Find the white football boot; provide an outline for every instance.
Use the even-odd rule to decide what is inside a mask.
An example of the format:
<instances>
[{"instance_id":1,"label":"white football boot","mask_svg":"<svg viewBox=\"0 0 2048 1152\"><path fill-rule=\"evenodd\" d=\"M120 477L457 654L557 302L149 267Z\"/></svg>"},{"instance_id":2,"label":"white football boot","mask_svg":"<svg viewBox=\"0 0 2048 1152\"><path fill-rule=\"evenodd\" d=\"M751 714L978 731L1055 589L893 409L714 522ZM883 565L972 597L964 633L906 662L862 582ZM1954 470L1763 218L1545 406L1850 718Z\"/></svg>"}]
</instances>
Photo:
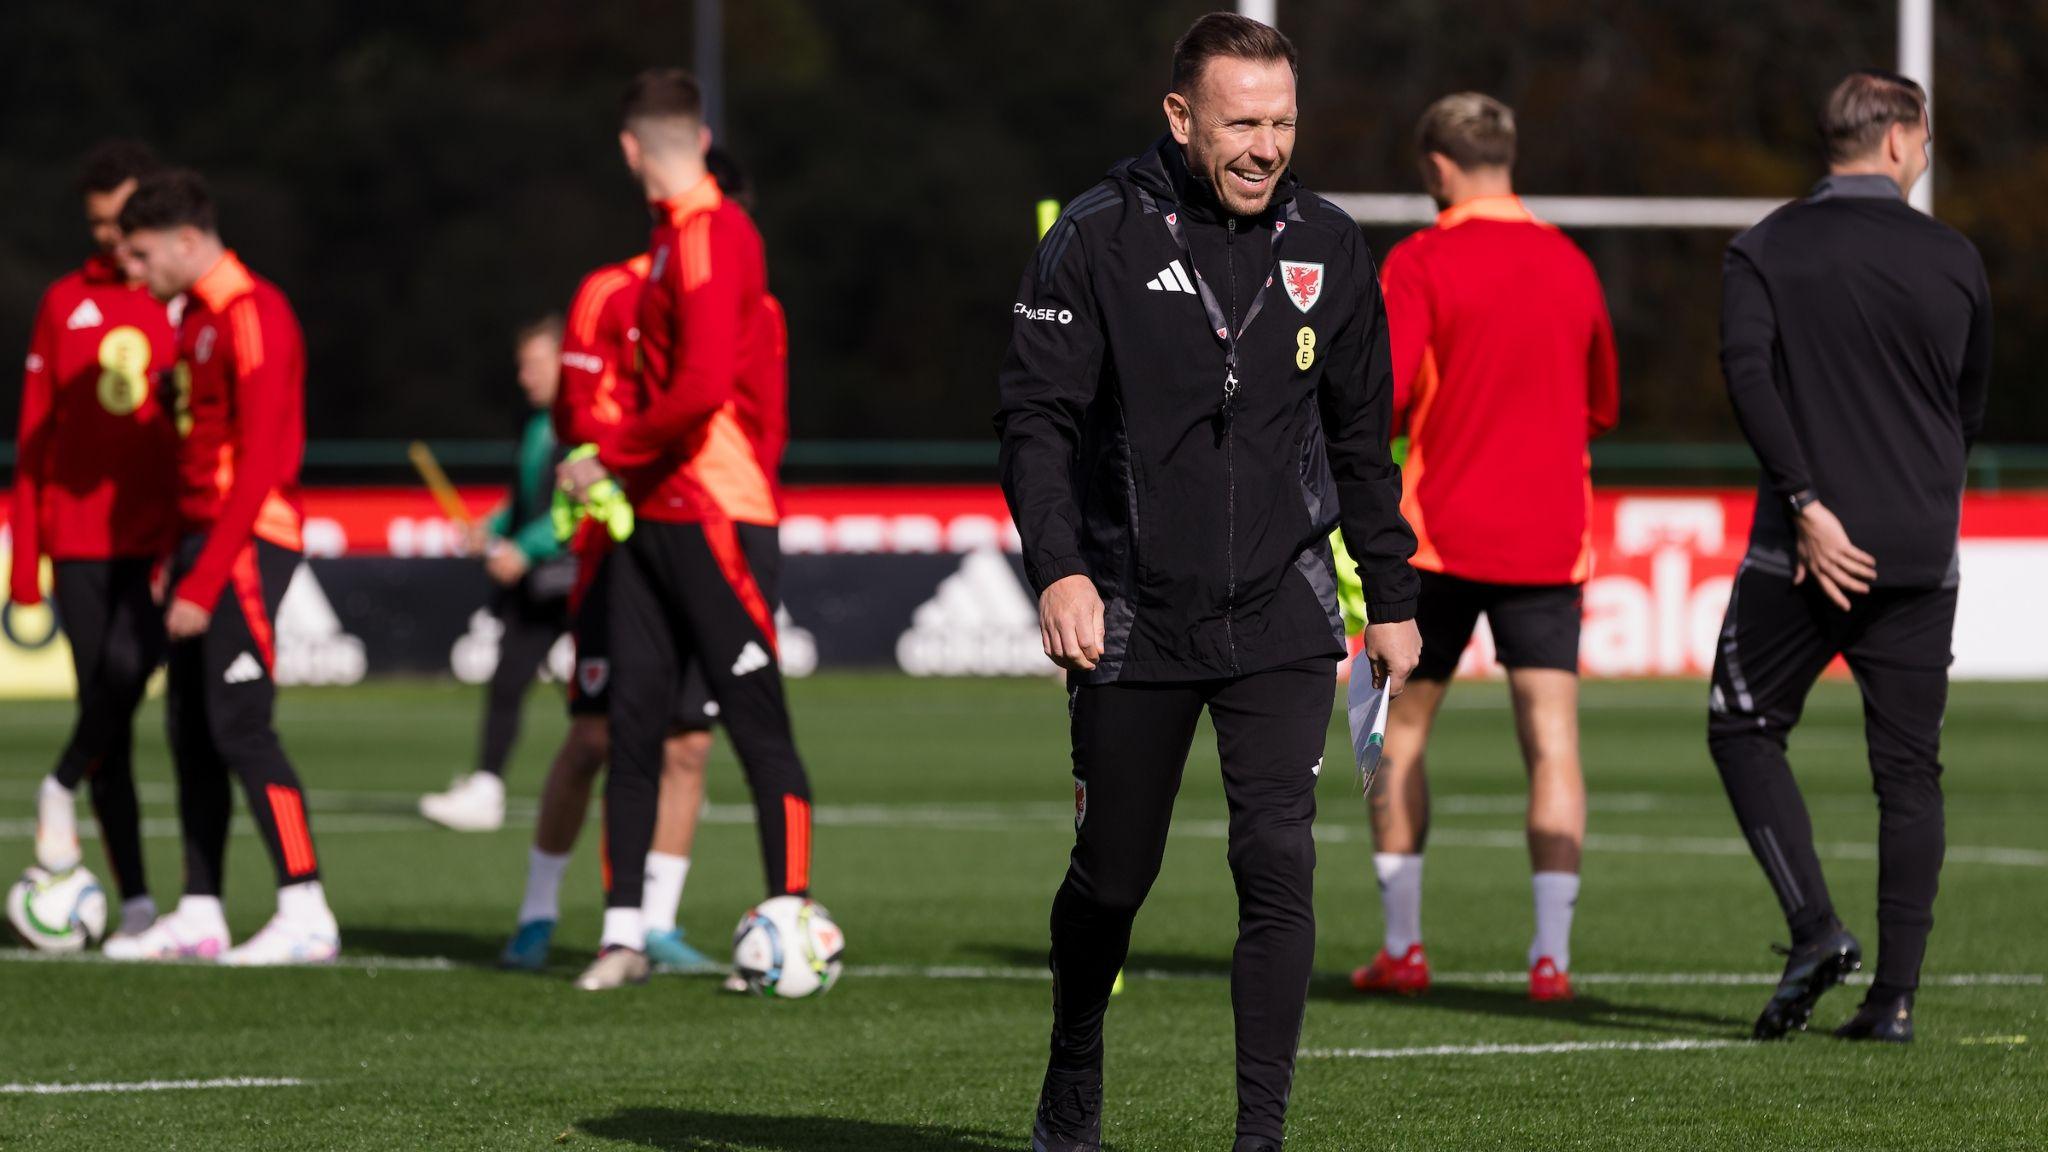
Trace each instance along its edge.
<instances>
[{"instance_id":1,"label":"white football boot","mask_svg":"<svg viewBox=\"0 0 2048 1152\"><path fill-rule=\"evenodd\" d=\"M651 963L644 952L621 945L605 947L593 962L577 980L575 986L583 991L602 991L647 983L651 970Z\"/></svg>"},{"instance_id":2,"label":"white football boot","mask_svg":"<svg viewBox=\"0 0 2048 1152\"><path fill-rule=\"evenodd\" d=\"M457 778L446 792L424 795L419 802L419 812L426 818L453 830L486 832L497 831L503 826L505 814L505 791L503 781L490 773L478 772Z\"/></svg>"},{"instance_id":3,"label":"white football boot","mask_svg":"<svg viewBox=\"0 0 2048 1152\"><path fill-rule=\"evenodd\" d=\"M208 916L182 907L155 919L147 928L133 934L127 933L127 918L124 911L123 931L109 938L102 949L106 959L118 961L217 961L229 950L230 940L224 920L217 911Z\"/></svg>"},{"instance_id":4,"label":"white football boot","mask_svg":"<svg viewBox=\"0 0 2048 1152\"><path fill-rule=\"evenodd\" d=\"M275 916L256 934L221 957L220 963L226 966L243 967L311 966L333 963L339 956L339 932L331 920L325 925L310 925L281 913Z\"/></svg>"}]
</instances>

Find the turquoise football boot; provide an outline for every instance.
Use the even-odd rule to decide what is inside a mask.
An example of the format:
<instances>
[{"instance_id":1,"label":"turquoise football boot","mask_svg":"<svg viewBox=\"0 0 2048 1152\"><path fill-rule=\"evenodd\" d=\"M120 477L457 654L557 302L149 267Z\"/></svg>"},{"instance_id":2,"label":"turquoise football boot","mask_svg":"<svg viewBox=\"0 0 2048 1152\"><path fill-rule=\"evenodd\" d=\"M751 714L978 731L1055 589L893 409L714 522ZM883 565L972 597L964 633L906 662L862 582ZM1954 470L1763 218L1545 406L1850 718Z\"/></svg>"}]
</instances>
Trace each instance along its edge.
<instances>
[{"instance_id":1,"label":"turquoise football boot","mask_svg":"<svg viewBox=\"0 0 2048 1152\"><path fill-rule=\"evenodd\" d=\"M661 969L686 971L699 970L714 970L718 967L706 956L685 941L683 930L679 927L668 931L648 932L645 943L645 952Z\"/></svg>"},{"instance_id":2,"label":"turquoise football boot","mask_svg":"<svg viewBox=\"0 0 2048 1152\"><path fill-rule=\"evenodd\" d=\"M546 969L556 921L551 919L541 919L521 923L502 951L498 962L500 969L538 972Z\"/></svg>"}]
</instances>

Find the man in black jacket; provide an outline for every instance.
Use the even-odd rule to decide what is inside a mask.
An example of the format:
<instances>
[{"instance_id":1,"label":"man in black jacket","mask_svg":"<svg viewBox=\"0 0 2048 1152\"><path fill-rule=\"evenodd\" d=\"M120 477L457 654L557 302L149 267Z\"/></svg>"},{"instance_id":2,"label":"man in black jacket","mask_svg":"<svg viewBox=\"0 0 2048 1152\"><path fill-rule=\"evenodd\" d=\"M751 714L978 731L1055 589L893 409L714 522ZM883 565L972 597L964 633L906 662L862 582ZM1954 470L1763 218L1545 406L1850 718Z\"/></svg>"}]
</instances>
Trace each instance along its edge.
<instances>
[{"instance_id":1,"label":"man in black jacket","mask_svg":"<svg viewBox=\"0 0 2048 1152\"><path fill-rule=\"evenodd\" d=\"M1787 205L1735 240L1725 259L1721 361L1736 415L1764 468L1752 535L1724 623L1713 675L1709 745L1739 821L1781 902L1793 939L1786 972L1754 1030L1764 1040L1804 1028L1820 995L1861 963L1861 946L1836 917L1815 851L1810 820L1785 755L1787 737L1815 680L1837 654L1845 656L1862 692L1870 763L1880 807L1877 977L1859 1012L1835 1034L1847 1039L1911 1040L1911 1005L1929 932L1944 842L1939 749L1958 584L1957 544L1966 455L1983 422L1990 363L1991 315L1986 274L1975 248L1955 230L1906 206L1905 193L1926 169L1931 130L1924 93L1911 79L1868 70L1850 75L1831 94L1821 123L1831 170L1809 198Z\"/></svg>"},{"instance_id":2,"label":"man in black jacket","mask_svg":"<svg viewBox=\"0 0 2048 1152\"><path fill-rule=\"evenodd\" d=\"M1354 222L1287 174L1296 114L1293 46L1274 29L1231 14L1201 18L1176 44L1166 137L1075 199L1041 244L1019 290L1012 341L1000 375L1001 476L1040 603L1044 650L1069 673L1077 840L1051 915L1054 1019L1049 1066L1033 1132L1038 1152L1094 1150L1100 1141L1102 1020L1137 912L1160 868L1172 806L1199 717L1206 706L1216 730L1230 815L1229 857L1241 906L1231 992L1237 1021L1238 1150L1279 1148L1313 952L1314 787L1321 767L1343 634L1328 534L1340 522L1361 572L1372 617L1365 648L1374 678L1397 692L1418 658L1411 532L1399 514L1400 477L1387 452L1392 387L1386 325L1373 264Z\"/></svg>"}]
</instances>

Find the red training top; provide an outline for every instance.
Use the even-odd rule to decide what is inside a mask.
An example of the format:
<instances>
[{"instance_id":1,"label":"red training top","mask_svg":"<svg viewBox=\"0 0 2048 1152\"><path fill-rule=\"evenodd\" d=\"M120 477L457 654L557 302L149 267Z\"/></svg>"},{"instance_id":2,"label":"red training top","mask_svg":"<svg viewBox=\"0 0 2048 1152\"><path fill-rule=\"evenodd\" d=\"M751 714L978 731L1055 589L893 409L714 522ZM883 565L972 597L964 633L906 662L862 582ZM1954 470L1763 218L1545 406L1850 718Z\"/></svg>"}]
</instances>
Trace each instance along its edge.
<instances>
[{"instance_id":1,"label":"red training top","mask_svg":"<svg viewBox=\"0 0 2048 1152\"><path fill-rule=\"evenodd\" d=\"M644 254L626 261L601 267L586 275L572 298L562 344L560 382L551 414L558 442L568 446L602 442L616 431L629 411L637 412L642 405L638 374L638 314L640 299L651 260Z\"/></svg>"},{"instance_id":2,"label":"red training top","mask_svg":"<svg viewBox=\"0 0 2048 1152\"><path fill-rule=\"evenodd\" d=\"M11 597L17 604L32 605L40 602L39 569L43 554L58 560L103 560L119 557L153 557L167 553L175 538L175 462L177 436L155 385L174 358L174 337L165 306L139 287L130 287L110 260L97 255L47 289L38 312L25 366L12 511Z\"/></svg>"},{"instance_id":3,"label":"red training top","mask_svg":"<svg viewBox=\"0 0 2048 1152\"><path fill-rule=\"evenodd\" d=\"M1395 380L1395 421L1410 437L1401 510L1418 537L1415 567L1477 581L1524 585L1582 583L1590 576L1590 440L1618 422L1618 381L1611 326L1598 279L1586 256L1556 228L1537 219L1513 195L1475 197L1441 212L1434 226L1406 238L1389 253L1382 271Z\"/></svg>"},{"instance_id":4,"label":"red training top","mask_svg":"<svg viewBox=\"0 0 2048 1152\"><path fill-rule=\"evenodd\" d=\"M767 343L759 333L770 321L762 240L745 211L725 198L708 175L690 190L654 206L649 275L640 306L642 378L646 404L600 442L600 460L624 482L641 519L684 523L715 519L766 525L777 524L775 500L762 464L738 414L749 358Z\"/></svg>"},{"instance_id":5,"label":"red training top","mask_svg":"<svg viewBox=\"0 0 2048 1152\"><path fill-rule=\"evenodd\" d=\"M645 253L623 262L603 266L588 274L580 283L570 305L563 339L559 385L551 414L558 442L570 446L602 442L613 434L629 412L638 412L643 403L639 380L638 309L651 259ZM571 543L571 549L581 560L576 588L572 590L572 609L581 605L601 560L610 550L612 540L601 524L585 522Z\"/></svg>"},{"instance_id":6,"label":"red training top","mask_svg":"<svg viewBox=\"0 0 2048 1152\"><path fill-rule=\"evenodd\" d=\"M746 354L736 402L736 413L751 443L768 485L778 515L784 506L779 471L788 440L788 355L786 318L778 299L769 293L762 298L768 321L757 326Z\"/></svg>"},{"instance_id":7,"label":"red training top","mask_svg":"<svg viewBox=\"0 0 2048 1152\"><path fill-rule=\"evenodd\" d=\"M206 542L196 562L173 591L174 597L211 612L231 575L256 538L299 551L303 516L298 479L304 451L304 349L300 327L286 298L276 286L251 274L231 251L191 288L179 332L177 425L181 434L179 510L186 533L206 533Z\"/></svg>"}]
</instances>

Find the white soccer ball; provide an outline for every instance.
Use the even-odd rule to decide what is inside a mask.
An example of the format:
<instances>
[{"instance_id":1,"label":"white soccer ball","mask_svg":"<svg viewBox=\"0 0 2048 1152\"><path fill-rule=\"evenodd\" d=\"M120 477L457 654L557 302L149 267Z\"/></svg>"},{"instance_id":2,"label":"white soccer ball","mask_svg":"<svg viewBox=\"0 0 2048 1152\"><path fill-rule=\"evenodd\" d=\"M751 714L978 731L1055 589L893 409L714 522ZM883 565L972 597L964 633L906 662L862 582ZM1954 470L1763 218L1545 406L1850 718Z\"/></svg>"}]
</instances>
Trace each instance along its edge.
<instances>
[{"instance_id":1,"label":"white soccer ball","mask_svg":"<svg viewBox=\"0 0 2048 1152\"><path fill-rule=\"evenodd\" d=\"M769 899L743 915L734 933L734 969L754 994L776 998L801 998L828 992L841 975L845 936L823 906L799 896L782 896Z\"/></svg>"},{"instance_id":2,"label":"white soccer ball","mask_svg":"<svg viewBox=\"0 0 2048 1152\"><path fill-rule=\"evenodd\" d=\"M54 875L38 867L28 868L7 894L7 915L15 930L28 945L37 950L54 953L74 953L98 943L104 935L108 916L107 898L96 877L82 866Z\"/></svg>"}]
</instances>

